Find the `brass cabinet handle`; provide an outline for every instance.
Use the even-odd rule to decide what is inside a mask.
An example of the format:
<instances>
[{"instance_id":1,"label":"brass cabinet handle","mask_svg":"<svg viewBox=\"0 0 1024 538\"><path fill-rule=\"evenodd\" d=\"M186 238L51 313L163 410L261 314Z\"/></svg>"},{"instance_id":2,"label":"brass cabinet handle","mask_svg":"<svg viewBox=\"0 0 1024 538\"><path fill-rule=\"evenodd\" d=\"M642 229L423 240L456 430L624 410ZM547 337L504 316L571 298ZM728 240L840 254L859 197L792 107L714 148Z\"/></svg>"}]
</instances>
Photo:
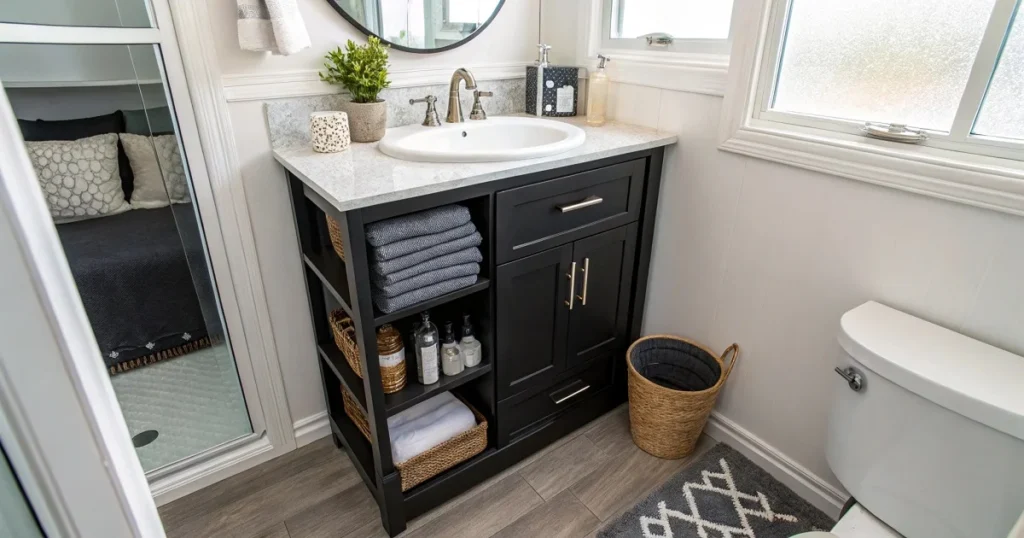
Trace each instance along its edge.
<instances>
[{"instance_id":1,"label":"brass cabinet handle","mask_svg":"<svg viewBox=\"0 0 1024 538\"><path fill-rule=\"evenodd\" d=\"M603 202L603 198L599 197L594 194L579 202L562 206L558 206L558 209L563 213L569 212L600 204Z\"/></svg>"},{"instance_id":2,"label":"brass cabinet handle","mask_svg":"<svg viewBox=\"0 0 1024 538\"><path fill-rule=\"evenodd\" d=\"M566 396L555 401L554 404L558 405L586 391L590 388L590 385L587 385Z\"/></svg>"},{"instance_id":3,"label":"brass cabinet handle","mask_svg":"<svg viewBox=\"0 0 1024 538\"><path fill-rule=\"evenodd\" d=\"M589 258L585 258L584 262L584 266L582 270L584 274L583 291L582 295L577 297L581 300L581 306L586 306L587 300L587 294L589 275Z\"/></svg>"},{"instance_id":4,"label":"brass cabinet handle","mask_svg":"<svg viewBox=\"0 0 1024 538\"><path fill-rule=\"evenodd\" d=\"M571 270L566 276L570 279L570 289L569 300L565 301L565 303L571 311L573 308L575 296L575 287L576 269L577 263L572 261Z\"/></svg>"}]
</instances>

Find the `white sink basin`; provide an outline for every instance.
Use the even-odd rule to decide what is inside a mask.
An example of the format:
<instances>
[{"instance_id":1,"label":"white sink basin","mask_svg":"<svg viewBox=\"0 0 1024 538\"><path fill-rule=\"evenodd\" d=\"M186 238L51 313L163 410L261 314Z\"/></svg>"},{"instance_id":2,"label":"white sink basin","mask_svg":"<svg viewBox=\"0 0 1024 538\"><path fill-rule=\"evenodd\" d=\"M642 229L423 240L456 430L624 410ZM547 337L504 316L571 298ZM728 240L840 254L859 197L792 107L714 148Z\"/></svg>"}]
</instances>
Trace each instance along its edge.
<instances>
[{"instance_id":1,"label":"white sink basin","mask_svg":"<svg viewBox=\"0 0 1024 538\"><path fill-rule=\"evenodd\" d=\"M379 144L379 150L390 156L404 160L434 162L475 162L521 160L554 155L576 148L585 142L585 131L573 125L550 120L528 117L492 117L485 120L470 120L456 124L444 123L439 127L429 127L413 125L389 129Z\"/></svg>"}]
</instances>

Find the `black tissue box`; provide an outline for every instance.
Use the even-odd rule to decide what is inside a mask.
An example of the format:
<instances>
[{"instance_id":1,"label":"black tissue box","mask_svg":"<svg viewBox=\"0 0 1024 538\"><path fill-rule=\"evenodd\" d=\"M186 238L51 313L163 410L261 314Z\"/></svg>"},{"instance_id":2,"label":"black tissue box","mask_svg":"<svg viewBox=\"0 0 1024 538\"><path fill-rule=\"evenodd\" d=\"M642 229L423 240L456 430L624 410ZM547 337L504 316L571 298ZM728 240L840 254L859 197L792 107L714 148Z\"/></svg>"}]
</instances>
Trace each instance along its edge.
<instances>
[{"instance_id":1,"label":"black tissue box","mask_svg":"<svg viewBox=\"0 0 1024 538\"><path fill-rule=\"evenodd\" d=\"M541 115L559 117L576 116L579 98L579 67L556 66L550 65L542 67L535 65L527 66L525 108L528 114L537 115L538 99L538 81L541 81L540 105Z\"/></svg>"}]
</instances>

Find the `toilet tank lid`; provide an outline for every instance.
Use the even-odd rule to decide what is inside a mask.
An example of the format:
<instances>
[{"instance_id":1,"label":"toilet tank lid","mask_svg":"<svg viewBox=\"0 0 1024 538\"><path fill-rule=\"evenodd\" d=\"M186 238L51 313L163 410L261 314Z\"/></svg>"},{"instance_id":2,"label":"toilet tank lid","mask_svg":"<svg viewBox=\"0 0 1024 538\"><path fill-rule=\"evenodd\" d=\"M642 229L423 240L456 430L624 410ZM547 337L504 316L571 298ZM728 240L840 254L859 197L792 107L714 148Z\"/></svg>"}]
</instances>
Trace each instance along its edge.
<instances>
[{"instance_id":1,"label":"toilet tank lid","mask_svg":"<svg viewBox=\"0 0 1024 538\"><path fill-rule=\"evenodd\" d=\"M1024 358L870 300L842 315L838 340L847 353L872 371L894 383L938 405L1024 441Z\"/></svg>"}]
</instances>

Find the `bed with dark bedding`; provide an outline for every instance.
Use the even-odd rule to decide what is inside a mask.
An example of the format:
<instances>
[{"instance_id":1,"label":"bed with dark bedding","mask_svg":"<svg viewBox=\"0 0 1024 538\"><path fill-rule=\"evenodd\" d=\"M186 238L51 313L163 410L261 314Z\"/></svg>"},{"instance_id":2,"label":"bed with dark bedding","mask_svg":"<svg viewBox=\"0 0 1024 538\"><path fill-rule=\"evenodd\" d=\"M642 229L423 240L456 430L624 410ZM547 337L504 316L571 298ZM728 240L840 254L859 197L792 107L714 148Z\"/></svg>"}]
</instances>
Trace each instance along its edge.
<instances>
[{"instance_id":1,"label":"bed with dark bedding","mask_svg":"<svg viewBox=\"0 0 1024 538\"><path fill-rule=\"evenodd\" d=\"M117 373L164 359L178 356L210 345L210 340L181 239L170 207L155 209L137 209L116 215L58 225L57 229L76 284L106 364L111 373Z\"/></svg>"}]
</instances>

